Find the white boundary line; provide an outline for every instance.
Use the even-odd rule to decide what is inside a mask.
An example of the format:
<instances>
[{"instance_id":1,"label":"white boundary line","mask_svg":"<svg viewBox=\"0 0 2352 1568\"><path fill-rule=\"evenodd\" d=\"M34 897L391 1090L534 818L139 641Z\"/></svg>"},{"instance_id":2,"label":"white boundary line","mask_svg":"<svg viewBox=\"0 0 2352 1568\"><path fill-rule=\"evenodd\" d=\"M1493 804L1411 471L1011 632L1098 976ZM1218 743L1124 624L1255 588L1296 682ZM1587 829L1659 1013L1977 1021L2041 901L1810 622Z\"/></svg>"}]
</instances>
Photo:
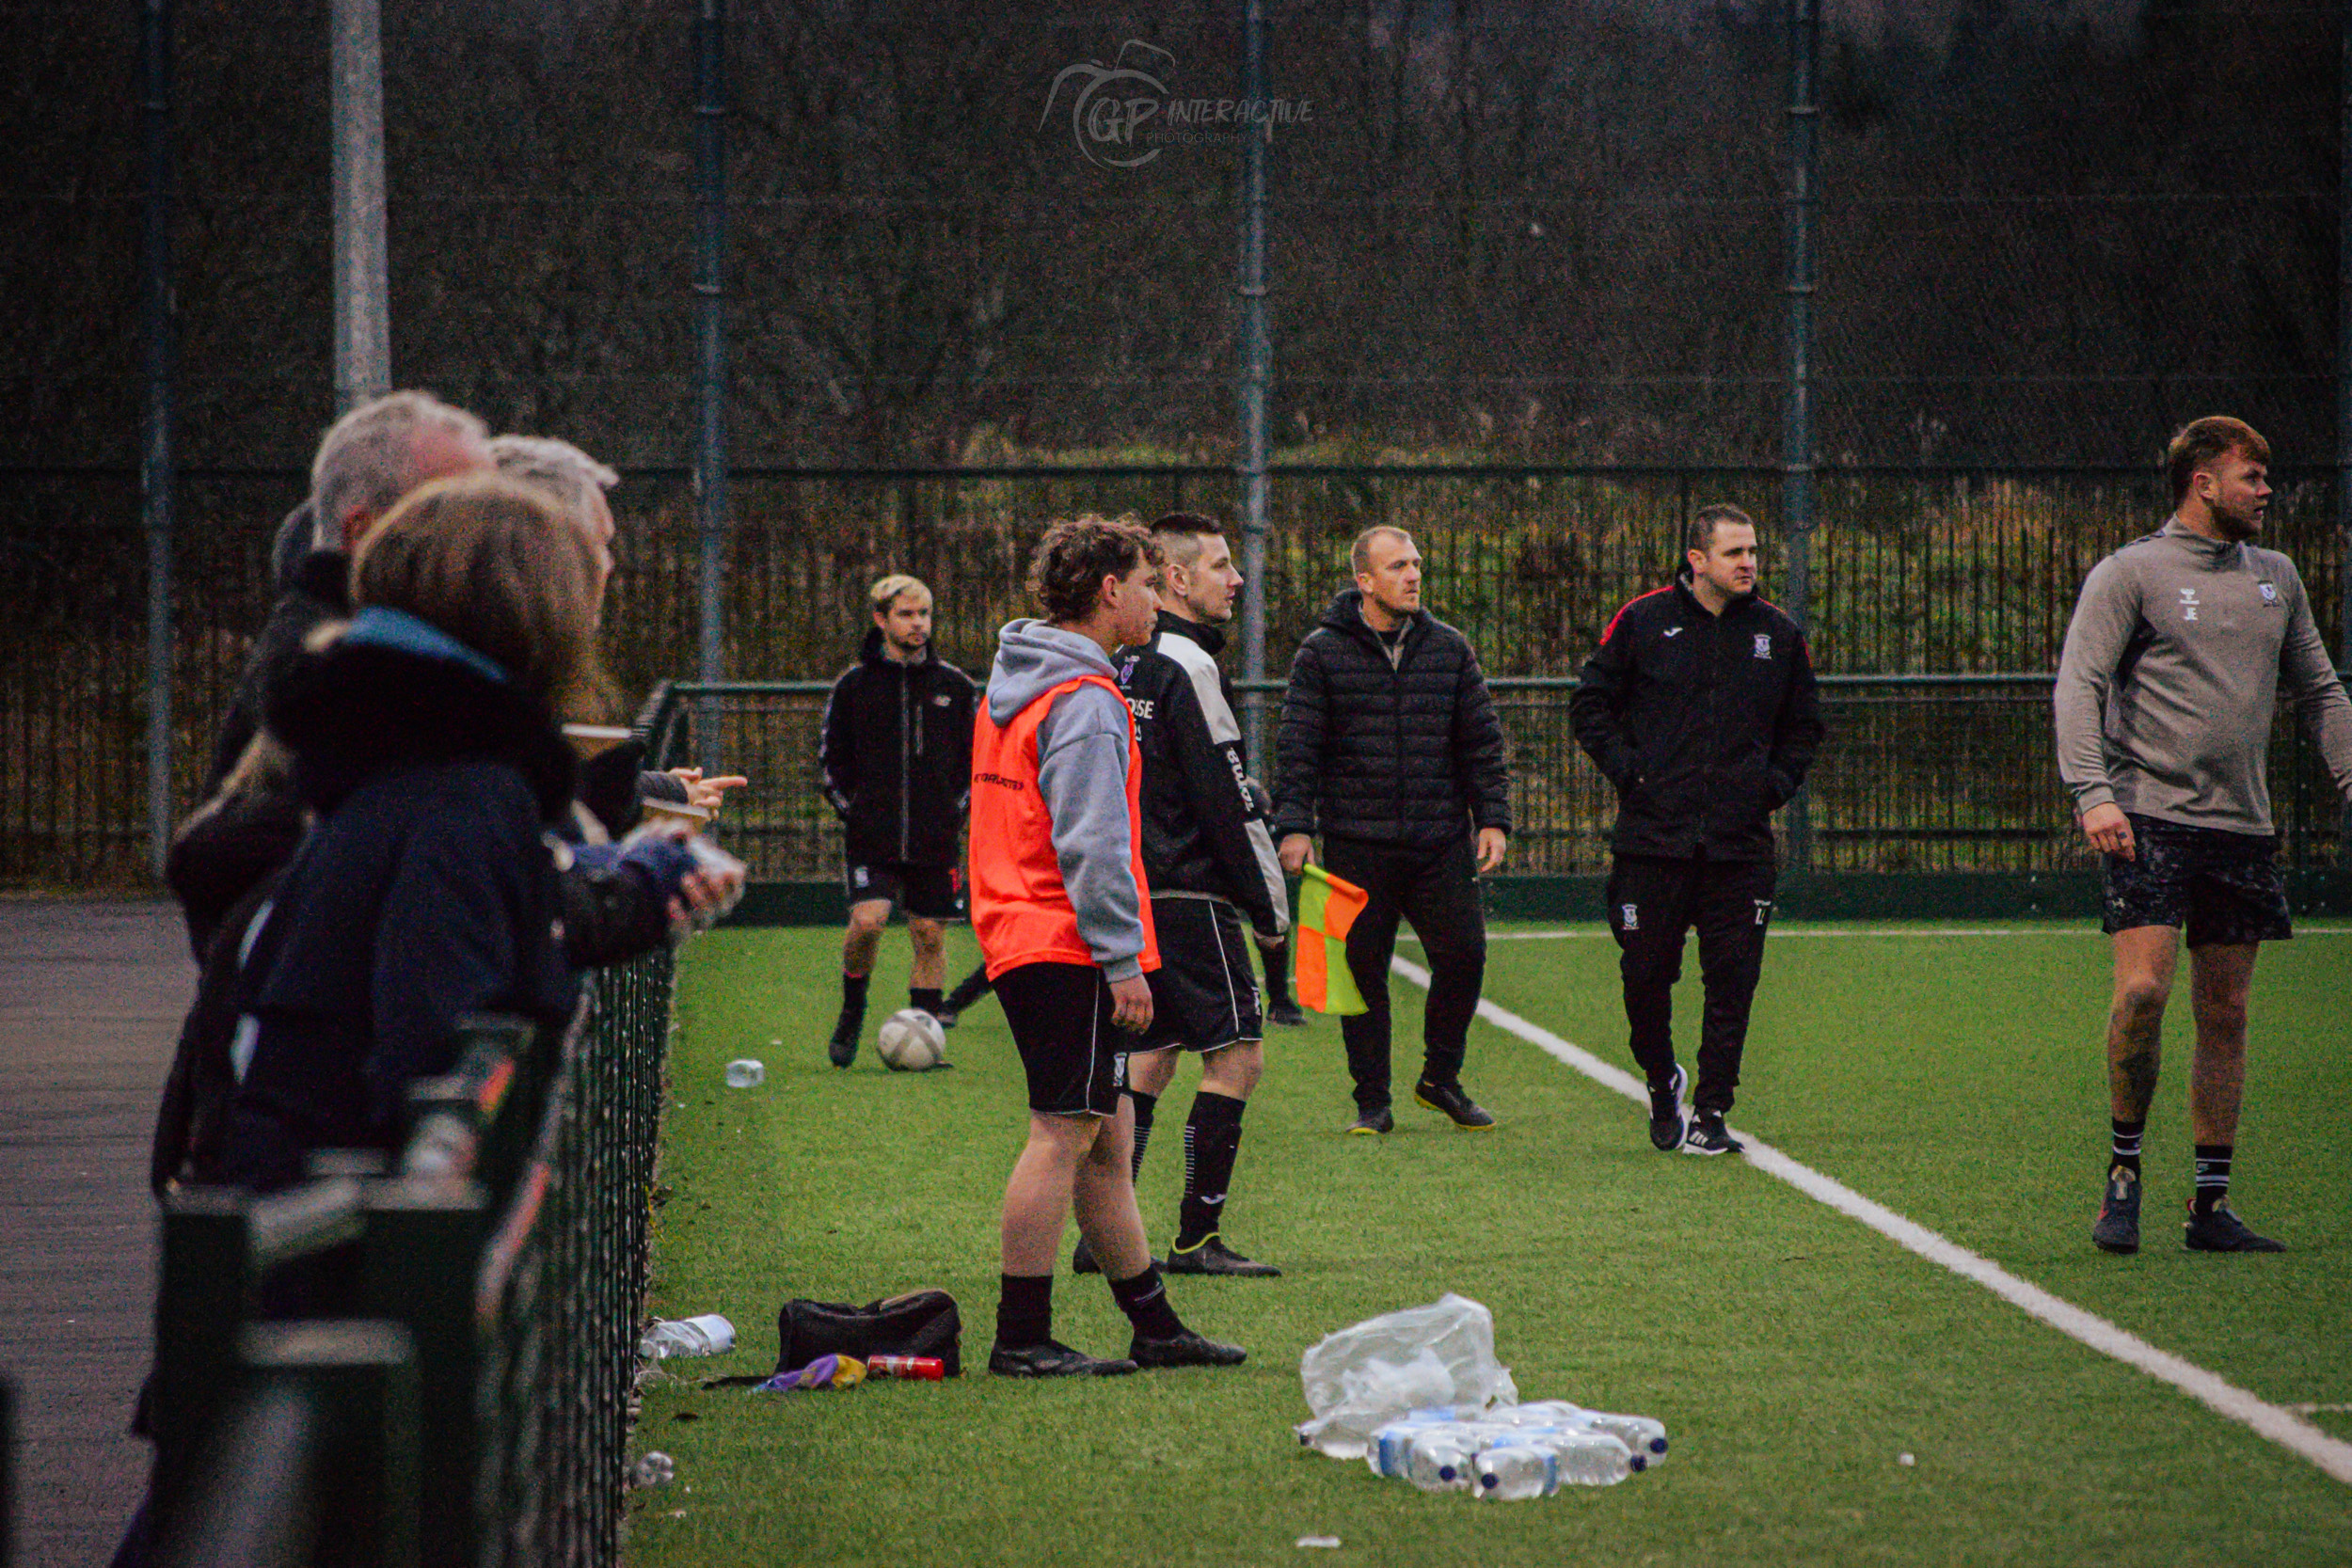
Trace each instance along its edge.
<instances>
[{"instance_id":1,"label":"white boundary line","mask_svg":"<svg viewBox=\"0 0 2352 1568\"><path fill-rule=\"evenodd\" d=\"M2096 927L2000 928L1919 927L1865 928L1810 928L1774 926L1771 936L1773 942L1813 939L1979 938L2004 939L2097 937L2103 935ZM1487 931L1486 941L1611 940L1613 934L1606 928L1587 930ZM2296 928L2296 937L2352 935L2352 927L2305 927ZM1399 940L1419 942L1419 936L1400 931Z\"/></svg>"},{"instance_id":2,"label":"white boundary line","mask_svg":"<svg viewBox=\"0 0 2352 1568\"><path fill-rule=\"evenodd\" d=\"M2006 1272L2002 1268L1750 1136L1742 1133L1748 1163L1933 1262L1973 1280L2029 1315L2085 1345L2157 1378L2315 1465L2332 1479L2352 1485L2352 1443L2333 1437L2288 1407L2271 1404L2211 1373ZM1645 1082L1484 998L1477 1014L1606 1087L1647 1106ZM1391 961L1395 973L1425 990L1431 981L1428 969L1398 957Z\"/></svg>"}]
</instances>

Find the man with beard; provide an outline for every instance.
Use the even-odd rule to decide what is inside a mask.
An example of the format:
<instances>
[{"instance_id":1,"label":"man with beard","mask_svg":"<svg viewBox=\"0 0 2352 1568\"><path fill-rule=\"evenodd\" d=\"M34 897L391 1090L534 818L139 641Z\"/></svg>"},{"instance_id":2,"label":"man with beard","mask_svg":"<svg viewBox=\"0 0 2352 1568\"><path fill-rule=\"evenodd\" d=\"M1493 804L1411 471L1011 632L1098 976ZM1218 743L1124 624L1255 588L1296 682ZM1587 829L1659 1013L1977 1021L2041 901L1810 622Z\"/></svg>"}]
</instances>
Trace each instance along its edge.
<instances>
[{"instance_id":1,"label":"man with beard","mask_svg":"<svg viewBox=\"0 0 2352 1568\"><path fill-rule=\"evenodd\" d=\"M2139 1245L2140 1145L2157 1078L2161 1027L2177 964L2177 930L2185 926L2196 1030L2188 1092L2196 1175L2184 1236L2188 1250L2275 1253L2284 1247L2244 1224L2226 1203L2244 1081L2247 1007L2260 943L2292 936L2266 784L2265 761L2277 696L2283 687L2341 793L2352 798L2352 710L2315 626L2304 585L2288 557L2255 546L2269 499L2267 442L2237 419L2209 416L2183 428L2167 450L2175 511L2162 528L2106 557L2087 577L2067 634L2055 692L2058 759L2086 839L2102 856L2106 930L2113 939L2113 990L2106 1039L2111 1111L2111 1160L2091 1240L2108 1253L2135 1253Z\"/></svg>"}]
</instances>

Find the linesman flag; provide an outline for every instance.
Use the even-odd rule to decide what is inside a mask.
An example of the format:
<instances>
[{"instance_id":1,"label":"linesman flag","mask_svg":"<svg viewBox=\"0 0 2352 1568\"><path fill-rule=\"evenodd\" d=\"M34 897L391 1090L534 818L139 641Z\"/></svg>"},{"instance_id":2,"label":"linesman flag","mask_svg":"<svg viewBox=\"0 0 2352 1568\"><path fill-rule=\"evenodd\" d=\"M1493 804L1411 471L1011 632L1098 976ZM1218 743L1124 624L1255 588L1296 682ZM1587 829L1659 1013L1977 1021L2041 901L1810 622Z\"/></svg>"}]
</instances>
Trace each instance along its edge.
<instances>
[{"instance_id":1,"label":"linesman flag","mask_svg":"<svg viewBox=\"0 0 2352 1568\"><path fill-rule=\"evenodd\" d=\"M1345 961L1345 940L1355 919L1364 911L1368 900L1365 891L1311 863L1303 866L1295 945L1295 992L1301 1005L1333 1016L1358 1015L1369 1011Z\"/></svg>"}]
</instances>

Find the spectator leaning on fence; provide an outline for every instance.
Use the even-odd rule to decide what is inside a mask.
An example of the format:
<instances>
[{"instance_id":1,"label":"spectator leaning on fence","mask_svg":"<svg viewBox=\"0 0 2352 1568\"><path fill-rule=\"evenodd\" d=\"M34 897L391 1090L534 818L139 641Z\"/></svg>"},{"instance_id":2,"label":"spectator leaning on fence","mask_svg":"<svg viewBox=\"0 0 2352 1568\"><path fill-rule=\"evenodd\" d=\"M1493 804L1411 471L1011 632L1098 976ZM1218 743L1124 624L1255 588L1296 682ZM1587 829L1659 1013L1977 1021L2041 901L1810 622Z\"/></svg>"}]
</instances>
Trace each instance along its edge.
<instances>
[{"instance_id":1,"label":"spectator leaning on fence","mask_svg":"<svg viewBox=\"0 0 2352 1568\"><path fill-rule=\"evenodd\" d=\"M225 917L290 855L303 830L299 802L262 758L239 769L259 733L270 690L321 624L348 615L351 552L399 498L432 478L489 467L486 433L479 420L420 391L403 391L358 406L329 427L314 461L308 512L310 544L285 575L224 718L201 794L207 806L174 843L166 865L167 879L183 905L196 958L203 963L213 936ZM279 540L299 524L290 517Z\"/></svg>"},{"instance_id":2,"label":"spectator leaning on fence","mask_svg":"<svg viewBox=\"0 0 2352 1568\"><path fill-rule=\"evenodd\" d=\"M1282 868L1296 874L1321 831L1324 866L1369 895L1345 942L1348 969L1370 1010L1341 1021L1359 1117L1346 1131L1369 1135L1391 1132L1391 1018L1387 974L1400 918L1412 921L1432 974L1423 1023L1424 1057L1414 1098L1466 1129L1491 1128L1495 1118L1470 1099L1460 1084L1468 1027L1482 989L1486 942L1475 877L1502 863L1510 820L1502 735L1474 651L1462 634L1422 609L1422 557L1408 533L1376 526L1358 537L1349 557L1358 585L1340 594L1295 656L1279 727L1275 822Z\"/></svg>"},{"instance_id":3,"label":"spectator leaning on fence","mask_svg":"<svg viewBox=\"0 0 2352 1568\"><path fill-rule=\"evenodd\" d=\"M2195 420L2173 436L2167 454L2175 509L2163 527L2105 558L2085 579L2066 638L2055 694L2058 763L2089 843L2101 853L2106 931L2113 937L2113 992L2106 1037L2111 1117L2109 1166L2091 1240L2108 1253L2136 1253L2139 1244L2140 1146L2158 1075L2159 1041L2184 925L2190 955L2195 1033L2188 1099L2196 1164L2184 1244L2194 1251L2274 1252L2282 1246L2242 1223L2226 1203L2245 1072L2246 1014L2260 943L2292 936L2266 784L2265 758L2278 692L2286 690L2342 796L2352 800L2352 706L2325 652L2299 574L2288 556L2255 546L2269 499L2267 442L2243 421L2217 416Z\"/></svg>"},{"instance_id":4,"label":"spectator leaning on fence","mask_svg":"<svg viewBox=\"0 0 2352 1568\"><path fill-rule=\"evenodd\" d=\"M1582 669L1569 712L1578 739L1620 797L1607 898L1609 923L1621 949L1621 977L1632 1054L1648 1079L1654 1148L1711 1156L1741 1148L1724 1125L1733 1102L1777 879L1771 815L1801 788L1823 737L1806 641L1793 620L1756 595L1758 555L1755 522L1739 507L1713 504L1693 513L1676 580L1622 607ZM1695 925L1706 988L1694 1117L1684 1117L1685 1069L1677 1063L1671 1037L1672 987L1679 979L1685 937Z\"/></svg>"},{"instance_id":5,"label":"spectator leaning on fence","mask_svg":"<svg viewBox=\"0 0 2352 1568\"><path fill-rule=\"evenodd\" d=\"M614 564L615 522L604 493L620 481L618 473L571 443L553 437L502 435L492 439L488 446L499 472L541 491L584 531L593 549L596 572L596 604L599 625ZM641 769L646 747L633 736L582 760L580 798L602 832L619 835L638 824L643 800L685 804L716 814L728 791L748 782L736 774L704 780L699 767L647 772Z\"/></svg>"},{"instance_id":6,"label":"spectator leaning on fence","mask_svg":"<svg viewBox=\"0 0 2352 1568\"><path fill-rule=\"evenodd\" d=\"M931 638L933 600L930 588L910 575L893 574L874 582L868 595L870 617L856 661L834 684L821 721L818 762L823 789L845 826L844 886L850 918L842 950L841 1006L826 1050L833 1066L849 1067L857 1053L869 983L882 932L895 906L904 905L914 954L909 1005L935 1016L944 1011L944 925L962 916L959 838L969 798L975 685L961 670L938 658Z\"/></svg>"},{"instance_id":7,"label":"spectator leaning on fence","mask_svg":"<svg viewBox=\"0 0 2352 1568\"><path fill-rule=\"evenodd\" d=\"M357 612L347 627L295 661L272 695L268 725L291 752L297 786L319 819L245 940L236 983L238 1086L221 1169L199 1175L264 1192L300 1180L309 1150L325 1148L392 1148L404 1124L407 1085L453 1066L457 1019L472 1011L508 1011L560 1026L571 1009L576 982L560 948L561 892L548 831L567 821L575 765L556 719L601 717L602 684L594 655L595 564L585 537L533 491L492 475L441 481L410 495L361 546L353 579Z\"/></svg>"}]
</instances>

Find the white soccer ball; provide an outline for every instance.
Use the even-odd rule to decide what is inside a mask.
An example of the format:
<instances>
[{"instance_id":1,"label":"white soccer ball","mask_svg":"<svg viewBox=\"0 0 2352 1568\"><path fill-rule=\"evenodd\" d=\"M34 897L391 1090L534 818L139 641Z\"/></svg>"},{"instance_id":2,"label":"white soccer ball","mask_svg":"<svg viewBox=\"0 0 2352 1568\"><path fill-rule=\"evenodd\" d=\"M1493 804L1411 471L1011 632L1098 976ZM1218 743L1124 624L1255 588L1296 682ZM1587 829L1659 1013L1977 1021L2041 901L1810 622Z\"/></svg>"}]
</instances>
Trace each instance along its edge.
<instances>
[{"instance_id":1,"label":"white soccer ball","mask_svg":"<svg viewBox=\"0 0 2352 1568\"><path fill-rule=\"evenodd\" d=\"M903 1071L920 1071L936 1068L944 1062L946 1043L945 1029L930 1012L909 1006L893 1014L881 1024L877 1037L878 1053L889 1069Z\"/></svg>"}]
</instances>

